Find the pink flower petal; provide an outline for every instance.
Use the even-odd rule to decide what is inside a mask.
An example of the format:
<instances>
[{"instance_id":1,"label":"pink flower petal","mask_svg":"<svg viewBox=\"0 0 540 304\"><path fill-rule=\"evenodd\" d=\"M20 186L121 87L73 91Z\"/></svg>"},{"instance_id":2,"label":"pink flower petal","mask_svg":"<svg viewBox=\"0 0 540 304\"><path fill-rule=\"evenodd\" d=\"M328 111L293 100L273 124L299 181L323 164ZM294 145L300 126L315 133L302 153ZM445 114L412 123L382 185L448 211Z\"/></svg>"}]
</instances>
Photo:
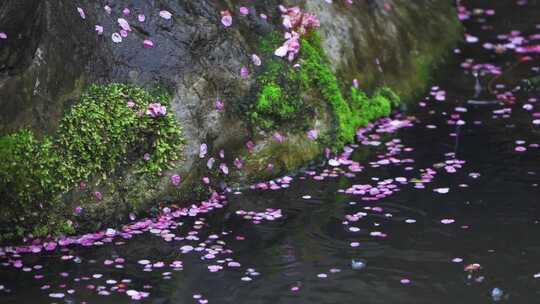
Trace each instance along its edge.
<instances>
[{"instance_id":1,"label":"pink flower petal","mask_svg":"<svg viewBox=\"0 0 540 304\"><path fill-rule=\"evenodd\" d=\"M131 31L131 28L128 22L123 18L118 18L117 21L119 25L123 30L127 31Z\"/></svg>"},{"instance_id":2,"label":"pink flower petal","mask_svg":"<svg viewBox=\"0 0 540 304\"><path fill-rule=\"evenodd\" d=\"M77 10L79 14L82 19L86 19L86 17L85 13L83 9L79 7L77 7Z\"/></svg>"},{"instance_id":3,"label":"pink flower petal","mask_svg":"<svg viewBox=\"0 0 540 304\"><path fill-rule=\"evenodd\" d=\"M152 48L154 47L154 43L150 40L146 39L148 40L144 40L143 43L144 47L147 48Z\"/></svg>"},{"instance_id":4,"label":"pink flower petal","mask_svg":"<svg viewBox=\"0 0 540 304\"><path fill-rule=\"evenodd\" d=\"M162 17L164 19L168 20L172 18L172 14L168 11L164 10L159 12L160 17Z\"/></svg>"},{"instance_id":5,"label":"pink flower petal","mask_svg":"<svg viewBox=\"0 0 540 304\"><path fill-rule=\"evenodd\" d=\"M223 163L221 164L220 165L220 169L223 173L223 174L227 175L229 174L229 170L227 165Z\"/></svg>"},{"instance_id":6,"label":"pink flower petal","mask_svg":"<svg viewBox=\"0 0 540 304\"><path fill-rule=\"evenodd\" d=\"M95 27L95 31L96 31L98 35L102 35L103 31L103 26L97 25Z\"/></svg>"},{"instance_id":7,"label":"pink flower petal","mask_svg":"<svg viewBox=\"0 0 540 304\"><path fill-rule=\"evenodd\" d=\"M223 11L221 13L222 18L221 19L221 23L226 27L230 27L232 24L233 20L231 15L229 11L227 10Z\"/></svg>"},{"instance_id":8,"label":"pink flower petal","mask_svg":"<svg viewBox=\"0 0 540 304\"><path fill-rule=\"evenodd\" d=\"M215 105L215 109L220 112L224 109L224 102L218 99L217 101L216 99Z\"/></svg>"},{"instance_id":9,"label":"pink flower petal","mask_svg":"<svg viewBox=\"0 0 540 304\"><path fill-rule=\"evenodd\" d=\"M284 141L284 137L278 132L275 132L273 136L273 137L277 142L282 143Z\"/></svg>"},{"instance_id":10,"label":"pink flower petal","mask_svg":"<svg viewBox=\"0 0 540 304\"><path fill-rule=\"evenodd\" d=\"M260 57L255 54L252 54L251 59L252 59L252 63L256 66L260 66L262 63Z\"/></svg>"},{"instance_id":11,"label":"pink flower petal","mask_svg":"<svg viewBox=\"0 0 540 304\"><path fill-rule=\"evenodd\" d=\"M243 66L240 71L240 74L242 78L247 78L249 75L249 69L247 67Z\"/></svg>"},{"instance_id":12,"label":"pink flower petal","mask_svg":"<svg viewBox=\"0 0 540 304\"><path fill-rule=\"evenodd\" d=\"M279 57L284 57L286 56L288 51L287 46L284 45L275 50L274 54Z\"/></svg>"},{"instance_id":13,"label":"pink flower petal","mask_svg":"<svg viewBox=\"0 0 540 304\"><path fill-rule=\"evenodd\" d=\"M204 143L200 145L199 157L202 158L204 158L206 155L208 150L207 145L208 144Z\"/></svg>"},{"instance_id":14,"label":"pink flower petal","mask_svg":"<svg viewBox=\"0 0 540 304\"><path fill-rule=\"evenodd\" d=\"M241 169L243 167L243 163L240 159L236 158L234 161L234 165L239 169Z\"/></svg>"},{"instance_id":15,"label":"pink flower petal","mask_svg":"<svg viewBox=\"0 0 540 304\"><path fill-rule=\"evenodd\" d=\"M310 130L307 135L310 140L316 140L318 137L318 131L313 129L314 130Z\"/></svg>"}]
</instances>

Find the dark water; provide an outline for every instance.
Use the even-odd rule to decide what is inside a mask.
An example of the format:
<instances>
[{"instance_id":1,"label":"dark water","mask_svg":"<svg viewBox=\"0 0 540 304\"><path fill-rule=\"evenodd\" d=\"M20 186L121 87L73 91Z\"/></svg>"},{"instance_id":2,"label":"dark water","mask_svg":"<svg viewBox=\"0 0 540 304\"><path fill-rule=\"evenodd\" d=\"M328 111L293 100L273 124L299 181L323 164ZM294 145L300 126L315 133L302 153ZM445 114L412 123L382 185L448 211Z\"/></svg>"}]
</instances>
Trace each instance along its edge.
<instances>
[{"instance_id":1,"label":"dark water","mask_svg":"<svg viewBox=\"0 0 540 304\"><path fill-rule=\"evenodd\" d=\"M353 177L347 166L316 168L315 176L325 176L324 181L314 180L312 175L303 173L295 177L288 189L229 193L227 207L196 219L186 219L181 227L172 230L177 236L196 230L199 240L166 241L149 233L134 236L131 240L114 239L114 243L89 248L73 247L52 253L22 256L25 267L42 266L27 272L11 267L14 256L0 258L0 303L227 303L540 303L540 125L532 122L540 118L540 103L534 90L515 89L524 79L538 75L538 55L530 54L532 61L523 60L525 55L509 49L499 55L482 47L484 43L507 43L496 36L518 29L524 38L540 32L540 2L531 1L521 6L518 1L463 1L467 8L495 9L495 16L478 11L465 21L468 33L479 38L479 42L462 45L437 83L438 89L433 89L403 116L396 116L397 121L414 121L414 126L389 134L370 132L372 141L381 141L379 146L360 146L351 156L365 168ZM499 84L498 93L513 91L515 99L497 103L495 93L487 90L488 82L496 76L479 72L483 91L475 98L475 79L469 69L460 66L468 57L478 63L491 63L501 68L504 74L491 83L492 90ZM373 184L390 178L393 186L384 185L379 188L393 193L387 197L374 201L361 200L371 195L352 195L341 192L353 185ZM256 225L236 214L237 210L263 211L267 208L281 209L282 217ZM215 259L193 252L182 254L180 248L187 245L196 247L203 242L217 251ZM149 291L149 296L141 301L131 300L125 290ZM155 264L151 271L143 271L142 259L165 263L164 267ZM365 262L364 269L352 269L351 260ZM478 263L481 268L475 271L464 271L465 266ZM168 265L173 261L183 261L182 271ZM224 269L214 273L209 271L208 265L221 265ZM487 105L470 105L467 100L489 101ZM109 265L103 263L119 257L126 260ZM501 296L491 296L495 287L503 291ZM529 40L525 45L540 44L540 40ZM428 175L423 183L418 180L423 173ZM353 214L360 215L358 221L350 220ZM224 266L233 260L241 265ZM61 293L63 298L51 298L57 293ZM524 147L526 151L516 151L516 147Z\"/></svg>"}]
</instances>

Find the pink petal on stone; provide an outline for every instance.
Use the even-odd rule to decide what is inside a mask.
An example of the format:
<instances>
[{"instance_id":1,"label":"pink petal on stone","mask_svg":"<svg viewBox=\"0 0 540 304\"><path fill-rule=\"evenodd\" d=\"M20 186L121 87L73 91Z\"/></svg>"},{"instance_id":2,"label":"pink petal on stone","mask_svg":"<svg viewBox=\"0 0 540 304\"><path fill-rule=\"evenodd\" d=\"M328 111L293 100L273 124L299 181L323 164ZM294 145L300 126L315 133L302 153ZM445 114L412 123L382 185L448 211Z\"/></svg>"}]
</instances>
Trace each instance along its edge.
<instances>
[{"instance_id":1,"label":"pink petal on stone","mask_svg":"<svg viewBox=\"0 0 540 304\"><path fill-rule=\"evenodd\" d=\"M122 36L121 38L120 34L116 33L113 33L111 37L111 38L114 43L118 43L122 42Z\"/></svg>"},{"instance_id":2,"label":"pink petal on stone","mask_svg":"<svg viewBox=\"0 0 540 304\"><path fill-rule=\"evenodd\" d=\"M131 28L128 22L123 18L118 18L117 21L119 25L123 30L127 31L131 31Z\"/></svg>"},{"instance_id":3,"label":"pink petal on stone","mask_svg":"<svg viewBox=\"0 0 540 304\"><path fill-rule=\"evenodd\" d=\"M204 143L200 145L199 157L202 158L204 158L206 156L208 149L207 144Z\"/></svg>"},{"instance_id":4,"label":"pink petal on stone","mask_svg":"<svg viewBox=\"0 0 540 304\"><path fill-rule=\"evenodd\" d=\"M102 199L102 193L98 191L95 191L94 194L94 198L95 196L96 200L101 201Z\"/></svg>"},{"instance_id":5,"label":"pink petal on stone","mask_svg":"<svg viewBox=\"0 0 540 304\"><path fill-rule=\"evenodd\" d=\"M232 16L228 15L223 15L221 19L221 23L226 27L230 27L232 24L232 20L233 22Z\"/></svg>"},{"instance_id":6,"label":"pink petal on stone","mask_svg":"<svg viewBox=\"0 0 540 304\"><path fill-rule=\"evenodd\" d=\"M150 40L146 39L148 40L144 40L143 42L143 46L146 48L152 48L154 47L154 43Z\"/></svg>"},{"instance_id":7,"label":"pink petal on stone","mask_svg":"<svg viewBox=\"0 0 540 304\"><path fill-rule=\"evenodd\" d=\"M247 143L246 141L246 147L250 153L252 153L255 146L255 145L252 141L248 141Z\"/></svg>"},{"instance_id":8,"label":"pink petal on stone","mask_svg":"<svg viewBox=\"0 0 540 304\"><path fill-rule=\"evenodd\" d=\"M8 38L7 34L4 32L0 32L0 39L3 39L4 40Z\"/></svg>"},{"instance_id":9,"label":"pink petal on stone","mask_svg":"<svg viewBox=\"0 0 540 304\"><path fill-rule=\"evenodd\" d=\"M247 67L243 66L240 71L240 74L242 78L247 78L249 75L249 69Z\"/></svg>"},{"instance_id":10,"label":"pink petal on stone","mask_svg":"<svg viewBox=\"0 0 540 304\"><path fill-rule=\"evenodd\" d=\"M95 27L95 31L96 31L98 35L102 35L103 31L103 26L97 25Z\"/></svg>"},{"instance_id":11,"label":"pink petal on stone","mask_svg":"<svg viewBox=\"0 0 540 304\"><path fill-rule=\"evenodd\" d=\"M316 140L318 137L318 131L313 129L313 130L308 131L308 134L307 135L310 140Z\"/></svg>"},{"instance_id":12,"label":"pink petal on stone","mask_svg":"<svg viewBox=\"0 0 540 304\"><path fill-rule=\"evenodd\" d=\"M215 109L220 112L224 109L224 102L219 99L217 99L215 103Z\"/></svg>"},{"instance_id":13,"label":"pink petal on stone","mask_svg":"<svg viewBox=\"0 0 540 304\"><path fill-rule=\"evenodd\" d=\"M212 169L215 162L215 160L213 157L211 158L207 161L207 168L211 170Z\"/></svg>"},{"instance_id":14,"label":"pink petal on stone","mask_svg":"<svg viewBox=\"0 0 540 304\"><path fill-rule=\"evenodd\" d=\"M277 142L282 143L284 141L284 137L278 132L275 132L273 136L273 137Z\"/></svg>"},{"instance_id":15,"label":"pink petal on stone","mask_svg":"<svg viewBox=\"0 0 540 304\"><path fill-rule=\"evenodd\" d=\"M141 14L139 14L138 17L138 21L142 23L142 21L143 23L146 19L145 15Z\"/></svg>"},{"instance_id":16,"label":"pink petal on stone","mask_svg":"<svg viewBox=\"0 0 540 304\"><path fill-rule=\"evenodd\" d=\"M162 17L164 19L168 20L172 18L172 14L168 11L164 10L159 12L160 17Z\"/></svg>"},{"instance_id":17,"label":"pink petal on stone","mask_svg":"<svg viewBox=\"0 0 540 304\"><path fill-rule=\"evenodd\" d=\"M241 169L243 167L243 163L240 159L236 158L234 161L234 165L239 169Z\"/></svg>"},{"instance_id":18,"label":"pink petal on stone","mask_svg":"<svg viewBox=\"0 0 540 304\"><path fill-rule=\"evenodd\" d=\"M261 59L260 58L260 57L255 54L252 54L251 59L252 59L252 63L256 66L260 66L262 63Z\"/></svg>"},{"instance_id":19,"label":"pink petal on stone","mask_svg":"<svg viewBox=\"0 0 540 304\"><path fill-rule=\"evenodd\" d=\"M175 174L176 175L171 176L171 183L175 186L179 186L181 182L181 177L179 175Z\"/></svg>"},{"instance_id":20,"label":"pink petal on stone","mask_svg":"<svg viewBox=\"0 0 540 304\"><path fill-rule=\"evenodd\" d=\"M229 174L229 170L227 165L223 163L221 164L220 165L220 169L223 173L223 174L227 175Z\"/></svg>"},{"instance_id":21,"label":"pink petal on stone","mask_svg":"<svg viewBox=\"0 0 540 304\"><path fill-rule=\"evenodd\" d=\"M83 9L79 7L77 7L77 10L79 14L82 19L86 19L86 17L85 13Z\"/></svg>"}]
</instances>

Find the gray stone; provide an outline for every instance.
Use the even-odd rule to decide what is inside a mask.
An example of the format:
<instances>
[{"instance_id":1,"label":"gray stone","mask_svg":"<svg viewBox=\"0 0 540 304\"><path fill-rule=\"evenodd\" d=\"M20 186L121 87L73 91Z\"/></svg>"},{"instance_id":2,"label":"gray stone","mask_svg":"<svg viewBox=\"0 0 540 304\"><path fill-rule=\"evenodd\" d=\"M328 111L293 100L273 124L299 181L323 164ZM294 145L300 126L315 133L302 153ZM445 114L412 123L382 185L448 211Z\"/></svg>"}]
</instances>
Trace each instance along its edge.
<instances>
[{"instance_id":1,"label":"gray stone","mask_svg":"<svg viewBox=\"0 0 540 304\"><path fill-rule=\"evenodd\" d=\"M195 189L206 172L206 161L199 160L198 151L201 142L209 144L209 154L214 155L221 149L226 149L226 160L231 168L234 156L247 156L244 146L246 140L256 140L255 154L249 155L245 171L228 178L229 183L241 184L266 177L262 172L269 161L277 166L269 176L295 169L316 158L324 148L306 139L306 135L282 130L287 139L283 145L277 145L267 135L253 132L245 123L244 112L233 110L243 103L254 102L254 78L242 79L239 74L241 67L249 64L251 54L256 52L260 37L272 30L281 31L277 1L254 1L250 6L258 11L245 17L234 14L233 27L225 28L220 23L220 11L227 8L236 13L241 5L226 1L120 0L110 4L113 12L110 16L103 8L107 1L82 0L4 0L0 4L0 30L8 34L8 39L0 42L0 135L25 127L32 129L38 134L53 134L62 116L77 100L84 88L93 83L128 82L145 87L162 86L173 93L172 110L182 125L187 142L184 158L156 185L136 178L129 172L114 185L101 185L99 189L105 194L102 203L88 202L84 219L92 229L126 219L129 212L143 212L160 201L175 200L187 201L198 197ZM459 26L453 6L446 0L387 0L392 9L386 9L380 0L358 1L350 8L342 0L331 4L318 0L286 1L300 5L319 17L324 48L336 73L345 84L357 77L365 89L369 90L381 85L390 85L406 98L427 85L426 69L438 62L459 36ZM120 44L112 43L111 34L120 30L116 20L121 17L123 7L131 8L131 15L126 17L133 30ZM313 124L318 130L327 131L333 127L333 118L325 103L318 103ZM183 175L184 181L180 189L173 189L167 177L173 173ZM67 204L82 199L76 192L63 197ZM225 112L218 112L214 106L217 97L225 102ZM171 20L162 19L157 12L166 9L174 15ZM149 49L143 48L143 39L151 39L156 47ZM94 30L96 23L104 27L104 33L100 37ZM140 24L136 18L139 13L145 14L147 20ZM258 13L268 14L271 24L259 18ZM85 9L86 19L80 17L76 7Z\"/></svg>"}]
</instances>

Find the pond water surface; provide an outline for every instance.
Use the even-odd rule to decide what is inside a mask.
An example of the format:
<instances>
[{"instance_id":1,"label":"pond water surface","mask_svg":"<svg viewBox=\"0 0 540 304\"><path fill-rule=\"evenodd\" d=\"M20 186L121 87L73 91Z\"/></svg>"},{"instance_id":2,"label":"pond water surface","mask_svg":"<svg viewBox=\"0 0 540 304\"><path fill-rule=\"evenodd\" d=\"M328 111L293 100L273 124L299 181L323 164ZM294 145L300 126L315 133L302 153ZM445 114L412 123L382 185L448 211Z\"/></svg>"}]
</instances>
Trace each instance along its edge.
<instances>
[{"instance_id":1,"label":"pond water surface","mask_svg":"<svg viewBox=\"0 0 540 304\"><path fill-rule=\"evenodd\" d=\"M142 222L129 228L124 235L111 230L91 247L68 246L41 254L5 254L0 260L0 303L401 303L540 303L540 102L534 89L525 88L523 79L540 75L539 49L525 48L540 42L540 1L501 0L497 1L462 1L462 12L468 41L453 53L451 62L431 89L404 113L359 133L359 145L350 147L338 158L289 178L258 186L262 189L227 194L227 203L216 200L206 208L198 207L190 211L165 213L158 223Z\"/></svg>"}]
</instances>

